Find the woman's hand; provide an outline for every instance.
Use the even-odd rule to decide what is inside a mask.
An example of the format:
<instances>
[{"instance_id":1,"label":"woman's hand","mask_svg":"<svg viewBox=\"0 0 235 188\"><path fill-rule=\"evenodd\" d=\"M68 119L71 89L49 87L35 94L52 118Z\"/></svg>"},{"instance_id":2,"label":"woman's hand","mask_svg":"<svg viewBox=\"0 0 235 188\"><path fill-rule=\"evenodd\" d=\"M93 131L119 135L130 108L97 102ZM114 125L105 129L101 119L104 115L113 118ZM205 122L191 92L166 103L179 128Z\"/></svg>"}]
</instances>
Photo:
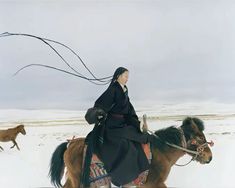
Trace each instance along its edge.
<instances>
[{"instance_id":1,"label":"woman's hand","mask_svg":"<svg viewBox=\"0 0 235 188\"><path fill-rule=\"evenodd\" d=\"M107 113L103 110L101 108L97 108L96 115L98 121L100 121L104 119L106 119L107 115Z\"/></svg>"},{"instance_id":2,"label":"woman's hand","mask_svg":"<svg viewBox=\"0 0 235 188\"><path fill-rule=\"evenodd\" d=\"M95 122L95 124L107 117L107 116L106 112L102 109L100 108L94 107L89 109L88 109L86 113L85 118L89 124L94 124Z\"/></svg>"}]
</instances>

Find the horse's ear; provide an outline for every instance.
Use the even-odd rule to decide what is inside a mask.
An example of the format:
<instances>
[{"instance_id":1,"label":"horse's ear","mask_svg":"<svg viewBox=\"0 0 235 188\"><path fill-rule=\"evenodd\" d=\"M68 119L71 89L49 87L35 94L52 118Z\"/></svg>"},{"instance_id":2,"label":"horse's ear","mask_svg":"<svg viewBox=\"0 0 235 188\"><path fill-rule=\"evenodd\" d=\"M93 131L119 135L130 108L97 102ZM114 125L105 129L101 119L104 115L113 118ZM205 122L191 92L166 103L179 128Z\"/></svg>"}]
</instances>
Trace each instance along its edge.
<instances>
[{"instance_id":1,"label":"horse's ear","mask_svg":"<svg viewBox=\"0 0 235 188\"><path fill-rule=\"evenodd\" d=\"M188 117L184 119L182 124L181 127L184 132L185 135L187 139L191 139L189 138L194 134L199 132L199 130L196 123L192 120L194 119L190 117Z\"/></svg>"},{"instance_id":2,"label":"horse's ear","mask_svg":"<svg viewBox=\"0 0 235 188\"><path fill-rule=\"evenodd\" d=\"M193 120L192 118L191 120L191 125L192 129L195 133L199 133L200 131L198 128L198 127Z\"/></svg>"},{"instance_id":3,"label":"horse's ear","mask_svg":"<svg viewBox=\"0 0 235 188\"><path fill-rule=\"evenodd\" d=\"M190 117L188 117L184 119L181 127L186 131L186 130L190 131L192 129L191 124L192 118Z\"/></svg>"}]
</instances>

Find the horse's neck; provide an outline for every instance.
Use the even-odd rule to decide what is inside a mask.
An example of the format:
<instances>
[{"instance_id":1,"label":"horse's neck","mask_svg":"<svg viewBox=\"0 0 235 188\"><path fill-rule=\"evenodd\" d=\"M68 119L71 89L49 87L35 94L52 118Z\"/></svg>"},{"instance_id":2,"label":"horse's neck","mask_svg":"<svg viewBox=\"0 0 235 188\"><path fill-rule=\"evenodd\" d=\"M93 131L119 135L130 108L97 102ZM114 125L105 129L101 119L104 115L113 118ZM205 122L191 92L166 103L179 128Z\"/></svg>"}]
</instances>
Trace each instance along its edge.
<instances>
[{"instance_id":1,"label":"horse's neck","mask_svg":"<svg viewBox=\"0 0 235 188\"><path fill-rule=\"evenodd\" d=\"M165 154L168 159L168 160L170 163L172 167L177 161L177 160L183 156L184 156L185 152L182 151L178 149L176 149L172 148L174 149L169 149L169 151Z\"/></svg>"},{"instance_id":2,"label":"horse's neck","mask_svg":"<svg viewBox=\"0 0 235 188\"><path fill-rule=\"evenodd\" d=\"M19 134L19 130L15 127L16 128L11 128L7 130L16 136Z\"/></svg>"},{"instance_id":3,"label":"horse's neck","mask_svg":"<svg viewBox=\"0 0 235 188\"><path fill-rule=\"evenodd\" d=\"M173 148L169 149L165 151L161 151L156 148L153 150L152 151L152 161L149 173L148 178L147 184L151 184L150 185L154 184L156 188L159 185L163 185L160 183L164 183L166 180L170 172L171 168L176 162L178 159L184 155L184 152L177 150ZM152 179L154 181L151 183Z\"/></svg>"},{"instance_id":4,"label":"horse's neck","mask_svg":"<svg viewBox=\"0 0 235 188\"><path fill-rule=\"evenodd\" d=\"M160 160L165 160L165 162L167 162L170 166L170 167L174 165L178 159L184 155L185 153L182 151L178 149L172 148L169 149L163 152L159 150L155 151L153 154L153 160L159 161L159 157L160 158L161 158Z\"/></svg>"}]
</instances>

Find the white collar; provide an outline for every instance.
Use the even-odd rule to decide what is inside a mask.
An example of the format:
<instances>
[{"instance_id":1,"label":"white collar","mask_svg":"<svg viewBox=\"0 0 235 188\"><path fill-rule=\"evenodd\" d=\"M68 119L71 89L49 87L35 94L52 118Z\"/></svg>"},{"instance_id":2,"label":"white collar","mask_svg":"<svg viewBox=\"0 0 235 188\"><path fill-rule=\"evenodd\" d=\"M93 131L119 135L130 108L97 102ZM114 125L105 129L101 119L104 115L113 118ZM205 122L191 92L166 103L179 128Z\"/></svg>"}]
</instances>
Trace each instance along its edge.
<instances>
[{"instance_id":1,"label":"white collar","mask_svg":"<svg viewBox=\"0 0 235 188\"><path fill-rule=\"evenodd\" d=\"M119 83L123 89L125 86L126 85L124 85L120 83Z\"/></svg>"},{"instance_id":2,"label":"white collar","mask_svg":"<svg viewBox=\"0 0 235 188\"><path fill-rule=\"evenodd\" d=\"M122 88L124 92L127 90L126 85L124 85L118 82Z\"/></svg>"}]
</instances>

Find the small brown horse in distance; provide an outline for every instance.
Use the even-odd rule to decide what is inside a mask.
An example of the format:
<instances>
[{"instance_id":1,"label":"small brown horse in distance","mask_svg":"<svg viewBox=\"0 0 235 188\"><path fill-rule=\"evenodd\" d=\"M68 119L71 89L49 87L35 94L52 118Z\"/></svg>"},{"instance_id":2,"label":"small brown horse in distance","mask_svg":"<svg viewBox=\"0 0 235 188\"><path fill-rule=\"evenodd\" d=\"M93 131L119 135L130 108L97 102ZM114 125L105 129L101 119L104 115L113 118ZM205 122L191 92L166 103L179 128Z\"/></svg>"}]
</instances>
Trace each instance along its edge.
<instances>
[{"instance_id":1,"label":"small brown horse in distance","mask_svg":"<svg viewBox=\"0 0 235 188\"><path fill-rule=\"evenodd\" d=\"M10 148L14 148L16 146L19 151L20 149L16 141L16 138L19 133L24 134L22 135L26 135L26 132L24 128L24 124L23 126L22 124L17 126L16 127L5 130L0 130L0 142L6 142L11 141L13 142L13 146ZM0 149L2 149L3 151L3 149L0 145Z\"/></svg>"},{"instance_id":2,"label":"small brown horse in distance","mask_svg":"<svg viewBox=\"0 0 235 188\"><path fill-rule=\"evenodd\" d=\"M212 153L206 140L204 133L204 126L203 122L199 119L194 117L188 117L183 121L182 125L178 128L173 126L163 129L156 131L155 134L159 137L154 140L152 144L152 159L149 171L146 182L142 187L145 188L166 188L165 182L170 172L171 168L176 162L179 158L183 156L187 153L193 157L197 161L203 164L209 163L212 159ZM76 139L70 142L65 142L58 146L52 156L50 170L49 174L52 182L56 187L62 187L61 180L64 174L64 168L67 167L67 178L63 188L80 188L80 180L82 169L83 153L85 144L84 143L84 138L80 139ZM180 149L168 145L165 143L170 143L175 145L182 146L187 149L193 151L198 151L198 154L191 154ZM110 183L109 185L103 187L110 187ZM128 187L127 185L122 187Z\"/></svg>"}]
</instances>

